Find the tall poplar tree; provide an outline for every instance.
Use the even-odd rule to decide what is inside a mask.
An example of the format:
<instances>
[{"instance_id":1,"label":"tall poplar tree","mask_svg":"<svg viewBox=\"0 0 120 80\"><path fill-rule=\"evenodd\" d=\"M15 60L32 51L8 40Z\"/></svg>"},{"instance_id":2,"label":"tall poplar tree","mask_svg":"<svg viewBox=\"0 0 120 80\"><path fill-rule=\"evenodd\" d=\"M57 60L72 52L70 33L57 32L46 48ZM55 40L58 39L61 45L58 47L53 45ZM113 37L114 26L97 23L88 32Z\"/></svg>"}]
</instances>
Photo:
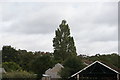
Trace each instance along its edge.
<instances>
[{"instance_id":1,"label":"tall poplar tree","mask_svg":"<svg viewBox=\"0 0 120 80\"><path fill-rule=\"evenodd\" d=\"M62 20L62 22L59 26L59 28L57 28L56 32L55 30L55 36L53 40L54 54L55 59L59 61L63 61L67 58L72 55L77 55L76 50L76 49L73 37L70 36L70 29L68 25L68 23L67 25L65 20Z\"/></svg>"}]
</instances>

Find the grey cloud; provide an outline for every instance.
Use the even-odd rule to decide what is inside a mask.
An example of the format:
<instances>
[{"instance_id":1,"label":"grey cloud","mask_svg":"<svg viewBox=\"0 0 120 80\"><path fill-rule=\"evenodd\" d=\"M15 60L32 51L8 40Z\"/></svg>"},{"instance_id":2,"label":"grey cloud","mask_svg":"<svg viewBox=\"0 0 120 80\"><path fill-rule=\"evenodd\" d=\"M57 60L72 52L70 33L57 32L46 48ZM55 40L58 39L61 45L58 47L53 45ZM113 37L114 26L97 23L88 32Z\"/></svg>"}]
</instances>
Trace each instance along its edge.
<instances>
[{"instance_id":1,"label":"grey cloud","mask_svg":"<svg viewBox=\"0 0 120 80\"><path fill-rule=\"evenodd\" d=\"M16 11L16 15L18 12L18 15L17 16L13 13L12 17L13 16L13 15L17 17L14 17L12 18L15 20L17 20L11 24L13 25L9 25L11 26L4 31L10 32L13 32L29 34L39 34L39 33L41 34L54 32L54 31L58 26L59 24L58 21L59 23L62 19L60 14L58 10L53 6L48 7L50 6L44 6L41 10L41 7L39 10L39 8L36 10L31 10L27 12L28 11L24 11L23 5L22 7L19 7L23 9L22 12L23 11L22 13L21 10L19 12L19 9L17 13ZM2 15L5 17L6 19L6 16L7 15ZM6 20L2 20L5 22L6 22ZM37 7L33 8L36 9L36 8ZM60 9L59 6L58 9ZM11 17L7 17L8 18L9 18ZM9 16L8 14L7 16Z\"/></svg>"},{"instance_id":2,"label":"grey cloud","mask_svg":"<svg viewBox=\"0 0 120 80\"><path fill-rule=\"evenodd\" d=\"M61 3L56 4L54 3L43 3L45 4L39 3L26 3L22 4L20 3L13 6L9 5L5 8L3 18L3 25L1 30L0 28L0 33L5 33L9 34L7 36L2 35L2 45L6 44L10 44L19 47L17 48L21 47L25 48L29 50L44 50L51 51L53 50L52 45L52 40L54 36L54 32L57 28L61 22L62 19L66 19L68 24L69 24L72 35L74 37L77 48L78 53L84 53L89 54L107 52L117 51L117 17L116 6L117 4L109 4L95 3L97 4L91 3L85 3L81 5L79 3L75 4L76 3L66 4L68 5ZM19 38L15 36L19 34L20 40L19 39ZM42 45L41 43L44 38L44 42ZM30 45L29 46L30 43L34 43ZM51 34L53 35L48 35Z\"/></svg>"},{"instance_id":3,"label":"grey cloud","mask_svg":"<svg viewBox=\"0 0 120 80\"><path fill-rule=\"evenodd\" d=\"M4 45L10 45L17 48L18 49L26 49L30 51L40 51L38 50L43 51L52 51L52 40L51 40L53 36L53 34L49 34L45 35L44 33L44 35L38 34L39 35L33 34L35 35L31 34L33 35L21 35L23 34L19 35L17 34L13 34L5 33L7 34L2 34L2 37L0 34L1 44L0 42L0 47L2 47Z\"/></svg>"},{"instance_id":4,"label":"grey cloud","mask_svg":"<svg viewBox=\"0 0 120 80\"><path fill-rule=\"evenodd\" d=\"M103 14L99 14L96 16L98 16L95 21L95 23L101 24L105 24L114 25L119 24L117 23L118 17L118 10L116 5L112 6L108 5L110 6L103 7L101 10L101 13Z\"/></svg>"},{"instance_id":5,"label":"grey cloud","mask_svg":"<svg viewBox=\"0 0 120 80\"><path fill-rule=\"evenodd\" d=\"M82 54L91 55L99 53L108 53L117 52L118 47L117 44L118 44L117 41L113 41L103 42L100 41L96 42L90 42L92 43L88 42L84 42L80 43L82 42L77 42L77 49L79 53L77 54Z\"/></svg>"},{"instance_id":6,"label":"grey cloud","mask_svg":"<svg viewBox=\"0 0 120 80\"><path fill-rule=\"evenodd\" d=\"M75 33L73 33L73 37L74 36L76 40L81 41L90 42L101 41L105 42L110 41L118 41L118 30L117 26L114 26L112 27L108 25L102 25L98 24L100 25L93 25L97 27L80 28L75 28L77 29ZM92 26L92 23L91 25L89 24L88 26Z\"/></svg>"},{"instance_id":7,"label":"grey cloud","mask_svg":"<svg viewBox=\"0 0 120 80\"><path fill-rule=\"evenodd\" d=\"M59 24L55 24L63 18L68 19L69 23L74 24L70 26L76 28L76 25L78 29L76 30L82 30L80 29L84 27L88 28L95 27L94 24L113 24L115 25L116 21L117 23L116 18L118 16L114 15L117 13L112 13L116 11L116 7L114 6L107 6L103 5L103 6L99 8L99 5L97 8L95 3L95 6L94 3L88 3L92 5L90 5L74 7L75 4L71 6L64 6L68 8L66 8L65 9L63 5L62 7L62 4L59 4L59 6L55 5L51 5L47 4L48 5L43 5L40 7L41 5L37 5L37 7L31 6L26 4L26 6L22 4L18 4L20 5L15 8L11 7L14 9L12 11L8 10L8 16L6 13L5 18L9 19L10 18L9 16L13 17L13 19L18 20L16 24L16 22L11 25L11 29L7 29L8 33L10 31L12 32L17 31L15 32L28 33L48 33L53 31ZM87 24L92 23L93 25L90 26ZM14 29L14 31L10 30L13 29ZM77 5L79 5L78 3ZM18 10L16 9L18 8ZM64 9L62 9L63 7ZM21 5L23 6L20 6ZM30 9L31 8L33 9ZM86 24L88 25L85 25ZM81 26L82 25L84 26Z\"/></svg>"}]
</instances>

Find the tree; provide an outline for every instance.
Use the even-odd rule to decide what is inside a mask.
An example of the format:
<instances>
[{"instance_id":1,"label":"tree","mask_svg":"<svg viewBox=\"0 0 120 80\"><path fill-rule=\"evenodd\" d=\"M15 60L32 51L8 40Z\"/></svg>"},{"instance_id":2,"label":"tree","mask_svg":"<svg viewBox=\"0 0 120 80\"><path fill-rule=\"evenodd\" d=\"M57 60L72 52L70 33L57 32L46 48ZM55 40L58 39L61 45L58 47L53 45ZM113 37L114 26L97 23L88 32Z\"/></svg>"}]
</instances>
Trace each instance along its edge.
<instances>
[{"instance_id":1,"label":"tree","mask_svg":"<svg viewBox=\"0 0 120 80\"><path fill-rule=\"evenodd\" d=\"M32 67L30 65L32 61L34 58L34 54L32 52L28 52L24 50L19 50L19 54L20 53L18 57L18 63L20 66L21 68L22 66L22 69L27 71L31 71L30 68Z\"/></svg>"},{"instance_id":2,"label":"tree","mask_svg":"<svg viewBox=\"0 0 120 80\"><path fill-rule=\"evenodd\" d=\"M59 28L57 28L56 32L55 30L55 35L56 35L54 39L53 40L54 54L55 59L59 61L64 61L68 56L73 55L77 55L76 50L76 49L73 37L70 36L70 30L68 24L67 25L65 20L62 20L62 22L59 26Z\"/></svg>"},{"instance_id":3,"label":"tree","mask_svg":"<svg viewBox=\"0 0 120 80\"><path fill-rule=\"evenodd\" d=\"M38 57L33 61L31 67L32 65L32 69L34 73L36 73L39 79L42 78L42 74L44 74L44 73L48 68L52 67L52 63L51 58L49 55L45 54L43 55Z\"/></svg>"},{"instance_id":4,"label":"tree","mask_svg":"<svg viewBox=\"0 0 120 80\"><path fill-rule=\"evenodd\" d=\"M2 62L17 62L18 60L18 54L19 54L17 50L10 46L3 46L2 49Z\"/></svg>"},{"instance_id":5,"label":"tree","mask_svg":"<svg viewBox=\"0 0 120 80\"><path fill-rule=\"evenodd\" d=\"M18 71L22 70L20 66L14 62L3 62L2 65L3 68L8 72L14 71Z\"/></svg>"},{"instance_id":6,"label":"tree","mask_svg":"<svg viewBox=\"0 0 120 80\"><path fill-rule=\"evenodd\" d=\"M111 66L116 69L119 68L120 68L120 63L119 65L120 58L119 54L115 53L111 53L113 54L107 54L99 55L99 57L97 53L95 56L90 56L86 58L87 60L92 61L93 61L93 62L97 60L102 62L106 64Z\"/></svg>"},{"instance_id":7,"label":"tree","mask_svg":"<svg viewBox=\"0 0 120 80\"><path fill-rule=\"evenodd\" d=\"M75 56L71 56L65 60L63 64L64 68L61 70L60 74L63 79L65 78L65 79L66 80L66 78L68 78L69 77L80 70L85 66L79 57Z\"/></svg>"}]
</instances>

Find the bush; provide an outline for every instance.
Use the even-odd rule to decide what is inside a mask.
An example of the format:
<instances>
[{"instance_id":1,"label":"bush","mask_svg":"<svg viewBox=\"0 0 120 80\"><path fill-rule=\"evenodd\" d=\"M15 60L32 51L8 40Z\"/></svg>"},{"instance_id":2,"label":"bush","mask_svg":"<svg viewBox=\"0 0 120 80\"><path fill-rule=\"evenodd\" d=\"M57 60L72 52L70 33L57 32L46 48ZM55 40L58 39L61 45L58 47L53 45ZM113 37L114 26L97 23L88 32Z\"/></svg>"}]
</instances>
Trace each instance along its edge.
<instances>
[{"instance_id":1,"label":"bush","mask_svg":"<svg viewBox=\"0 0 120 80\"><path fill-rule=\"evenodd\" d=\"M3 78L36 78L36 75L32 73L29 73L25 71L16 71L14 72L10 72L3 74Z\"/></svg>"},{"instance_id":2,"label":"bush","mask_svg":"<svg viewBox=\"0 0 120 80\"><path fill-rule=\"evenodd\" d=\"M42 78L42 74L44 74L44 72L52 66L52 61L50 56L48 55L41 55L43 56L38 56L32 63L31 67L32 67L33 72L37 74L37 78L41 79Z\"/></svg>"},{"instance_id":3,"label":"bush","mask_svg":"<svg viewBox=\"0 0 120 80\"><path fill-rule=\"evenodd\" d=\"M14 71L18 71L22 70L20 66L14 62L3 62L2 67L8 72Z\"/></svg>"},{"instance_id":4,"label":"bush","mask_svg":"<svg viewBox=\"0 0 120 80\"><path fill-rule=\"evenodd\" d=\"M80 70L84 67L84 65L80 58L76 56L71 56L65 60L63 64L64 68L62 69L61 70L59 73L61 77L66 79L67 78L69 77Z\"/></svg>"}]
</instances>

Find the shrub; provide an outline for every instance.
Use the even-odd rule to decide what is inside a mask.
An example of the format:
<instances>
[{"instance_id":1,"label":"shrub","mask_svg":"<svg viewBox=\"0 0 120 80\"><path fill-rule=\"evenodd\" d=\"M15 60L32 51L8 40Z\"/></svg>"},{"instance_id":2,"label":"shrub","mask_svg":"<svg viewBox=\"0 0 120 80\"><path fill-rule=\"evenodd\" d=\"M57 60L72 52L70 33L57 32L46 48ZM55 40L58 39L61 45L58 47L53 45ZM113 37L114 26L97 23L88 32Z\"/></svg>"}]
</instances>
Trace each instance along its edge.
<instances>
[{"instance_id":1,"label":"shrub","mask_svg":"<svg viewBox=\"0 0 120 80\"><path fill-rule=\"evenodd\" d=\"M63 65L64 67L64 69L63 67L59 73L61 77L66 79L67 78L69 77L80 70L84 67L84 65L80 58L76 56L72 56L68 58L64 61Z\"/></svg>"},{"instance_id":2,"label":"shrub","mask_svg":"<svg viewBox=\"0 0 120 80\"><path fill-rule=\"evenodd\" d=\"M2 66L7 72L16 71L20 71L21 69L21 67L17 64L14 62L3 62Z\"/></svg>"},{"instance_id":3,"label":"shrub","mask_svg":"<svg viewBox=\"0 0 120 80\"><path fill-rule=\"evenodd\" d=\"M32 73L29 73L25 71L16 71L14 72L10 72L3 74L3 78L36 78L36 75Z\"/></svg>"}]
</instances>

